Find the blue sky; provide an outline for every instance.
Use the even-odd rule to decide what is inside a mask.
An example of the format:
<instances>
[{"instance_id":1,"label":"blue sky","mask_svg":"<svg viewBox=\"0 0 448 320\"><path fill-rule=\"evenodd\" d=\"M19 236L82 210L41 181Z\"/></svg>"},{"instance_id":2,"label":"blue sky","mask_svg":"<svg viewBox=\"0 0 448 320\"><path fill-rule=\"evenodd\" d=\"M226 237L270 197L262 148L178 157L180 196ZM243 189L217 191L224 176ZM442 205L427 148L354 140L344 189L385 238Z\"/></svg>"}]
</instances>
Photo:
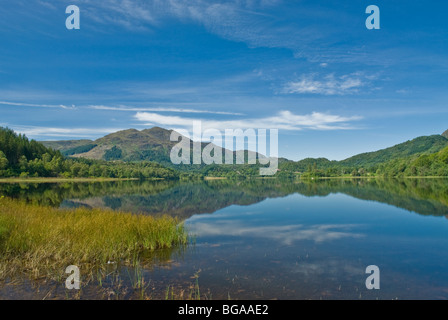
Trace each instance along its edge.
<instances>
[{"instance_id":1,"label":"blue sky","mask_svg":"<svg viewBox=\"0 0 448 320\"><path fill-rule=\"evenodd\" d=\"M195 0L124 0L16 1L0 2L0 123L37 140L97 138L118 130L131 128L142 129L154 126L169 128L187 127L195 119L221 130L225 128L279 128L279 155L296 160L308 157L326 157L330 159L343 159L355 154L387 147L422 135L439 134L448 128L448 24L445 19L448 3L444 1L359 0L327 1L235 0L231 1ZM81 30L67 30L65 8L72 3L80 8ZM372 3L380 8L381 30L367 30L365 8Z\"/></svg>"}]
</instances>

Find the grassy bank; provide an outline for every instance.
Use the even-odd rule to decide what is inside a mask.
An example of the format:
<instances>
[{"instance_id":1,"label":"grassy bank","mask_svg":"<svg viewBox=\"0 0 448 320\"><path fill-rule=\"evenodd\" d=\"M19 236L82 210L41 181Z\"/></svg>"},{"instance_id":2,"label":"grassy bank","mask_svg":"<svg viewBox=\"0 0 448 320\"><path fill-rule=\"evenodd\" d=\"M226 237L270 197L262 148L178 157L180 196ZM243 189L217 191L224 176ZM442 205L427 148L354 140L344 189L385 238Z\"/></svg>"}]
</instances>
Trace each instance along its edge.
<instances>
[{"instance_id":1,"label":"grassy bank","mask_svg":"<svg viewBox=\"0 0 448 320\"><path fill-rule=\"evenodd\" d=\"M66 267L70 265L77 265L83 274L107 266L108 262L121 263L132 265L139 263L145 255L152 251L179 246L187 243L188 239L185 229L173 218L167 216L155 218L151 216L137 215L109 210L89 209L64 210L48 207L32 205L6 198L0 198L0 280L18 273L31 278L57 278L63 276Z\"/></svg>"}]
</instances>

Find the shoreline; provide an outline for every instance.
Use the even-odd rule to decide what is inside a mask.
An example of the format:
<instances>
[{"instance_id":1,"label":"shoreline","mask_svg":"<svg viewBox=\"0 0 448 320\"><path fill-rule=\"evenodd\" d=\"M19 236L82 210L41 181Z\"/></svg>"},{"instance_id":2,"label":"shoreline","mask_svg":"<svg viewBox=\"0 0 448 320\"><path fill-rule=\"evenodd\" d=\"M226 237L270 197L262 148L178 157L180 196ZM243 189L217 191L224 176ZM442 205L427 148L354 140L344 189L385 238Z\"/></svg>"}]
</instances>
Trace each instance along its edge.
<instances>
[{"instance_id":1,"label":"shoreline","mask_svg":"<svg viewBox=\"0 0 448 320\"><path fill-rule=\"evenodd\" d=\"M0 178L0 183L53 183L76 182L80 183L85 182L104 182L127 181L137 181L141 179L137 178L72 178L50 177L32 177L28 178L11 177L7 178ZM297 176L291 179L303 180L301 181L312 180L355 179L448 179L446 176L407 176L401 177L367 176L357 176L353 177L349 176L325 177L307 177L305 178ZM202 178L204 181L221 180L233 180L226 177L216 177L211 176ZM280 177L267 177L261 176L259 177L248 177L246 178L263 179L277 179ZM163 178L152 178L150 179L142 179L145 181L163 181Z\"/></svg>"},{"instance_id":2,"label":"shoreline","mask_svg":"<svg viewBox=\"0 0 448 320\"><path fill-rule=\"evenodd\" d=\"M204 180L227 180L227 177L217 177L209 176L211 177L206 176L205 178L204 176Z\"/></svg>"},{"instance_id":3,"label":"shoreline","mask_svg":"<svg viewBox=\"0 0 448 320\"><path fill-rule=\"evenodd\" d=\"M0 178L0 183L46 183L69 182L100 182L121 181L133 181L140 180L137 178L67 178L53 177L21 178L17 178L12 177L8 178ZM153 180L164 180L159 178Z\"/></svg>"},{"instance_id":4,"label":"shoreline","mask_svg":"<svg viewBox=\"0 0 448 320\"><path fill-rule=\"evenodd\" d=\"M448 179L448 176L404 176L400 177L394 176L387 177L381 176L356 176L352 177L348 176L340 176L336 177L316 177L306 178L298 177L300 181L301 180L318 180L339 179Z\"/></svg>"}]
</instances>

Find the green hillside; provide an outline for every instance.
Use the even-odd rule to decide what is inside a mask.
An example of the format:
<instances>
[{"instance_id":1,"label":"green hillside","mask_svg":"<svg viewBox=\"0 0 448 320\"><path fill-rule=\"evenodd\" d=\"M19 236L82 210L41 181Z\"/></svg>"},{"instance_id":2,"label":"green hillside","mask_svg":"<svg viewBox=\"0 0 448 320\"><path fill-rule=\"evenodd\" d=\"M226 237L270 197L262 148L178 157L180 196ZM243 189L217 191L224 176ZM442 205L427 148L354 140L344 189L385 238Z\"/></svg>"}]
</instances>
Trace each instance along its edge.
<instances>
[{"instance_id":1,"label":"green hillside","mask_svg":"<svg viewBox=\"0 0 448 320\"><path fill-rule=\"evenodd\" d=\"M331 161L325 158L308 158L298 161L286 161L280 164L280 169L286 171L292 172L296 172L300 173L314 169L324 169L331 168L337 166L338 162L336 161Z\"/></svg>"},{"instance_id":2,"label":"green hillside","mask_svg":"<svg viewBox=\"0 0 448 320\"><path fill-rule=\"evenodd\" d=\"M422 136L406 142L384 149L374 152L370 152L357 155L354 156L339 162L339 165L354 167L358 166L361 167L370 167L393 159L402 158L422 153L431 154L439 151L448 145L448 139L440 135L433 135L429 136Z\"/></svg>"},{"instance_id":3,"label":"green hillside","mask_svg":"<svg viewBox=\"0 0 448 320\"><path fill-rule=\"evenodd\" d=\"M92 140L64 140L62 141L40 141L38 142L42 143L45 147L60 151L63 151L90 144L94 143L93 142Z\"/></svg>"},{"instance_id":4,"label":"green hillside","mask_svg":"<svg viewBox=\"0 0 448 320\"><path fill-rule=\"evenodd\" d=\"M401 159L394 159L379 165L378 174L389 176L448 176L448 146L438 152L430 154L426 153Z\"/></svg>"},{"instance_id":5,"label":"green hillside","mask_svg":"<svg viewBox=\"0 0 448 320\"><path fill-rule=\"evenodd\" d=\"M309 158L298 161L287 161L281 164L280 168L284 174L289 173L303 173L303 176L318 177L328 177L346 175L351 175L356 176L380 174L393 176L398 175L420 175L424 176L431 175L446 175L444 169L446 165L436 157L423 157L425 156L434 155L448 147L448 139L441 135L433 135L431 136L424 136L381 150L360 154L341 161L331 161L325 158ZM425 165L411 164L419 157L425 160Z\"/></svg>"}]
</instances>

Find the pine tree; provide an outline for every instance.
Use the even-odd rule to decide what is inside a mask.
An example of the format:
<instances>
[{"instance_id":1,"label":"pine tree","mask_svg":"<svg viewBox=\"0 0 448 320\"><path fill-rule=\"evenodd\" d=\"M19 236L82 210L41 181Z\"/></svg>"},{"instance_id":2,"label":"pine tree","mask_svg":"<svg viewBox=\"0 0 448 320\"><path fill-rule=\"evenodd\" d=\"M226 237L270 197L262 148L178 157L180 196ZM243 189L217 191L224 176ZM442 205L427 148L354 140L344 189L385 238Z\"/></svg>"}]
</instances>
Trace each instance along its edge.
<instances>
[{"instance_id":1,"label":"pine tree","mask_svg":"<svg viewBox=\"0 0 448 320\"><path fill-rule=\"evenodd\" d=\"M9 161L8 160L6 156L3 152L4 151L0 151L0 170L3 170L7 168L8 166Z\"/></svg>"}]
</instances>

